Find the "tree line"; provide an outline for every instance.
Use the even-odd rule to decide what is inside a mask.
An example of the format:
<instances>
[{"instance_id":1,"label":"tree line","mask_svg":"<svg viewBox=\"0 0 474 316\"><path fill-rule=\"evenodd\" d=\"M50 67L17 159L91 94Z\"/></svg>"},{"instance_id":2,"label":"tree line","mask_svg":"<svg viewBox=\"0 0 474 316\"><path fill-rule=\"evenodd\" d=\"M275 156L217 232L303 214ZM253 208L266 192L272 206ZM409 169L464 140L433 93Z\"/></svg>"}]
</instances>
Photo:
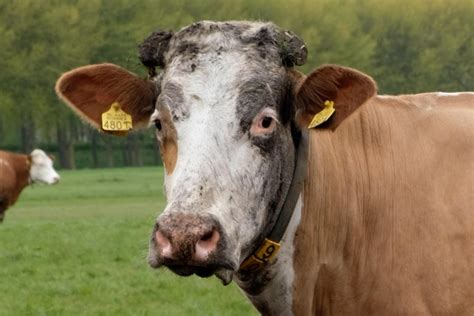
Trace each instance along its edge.
<instances>
[{"instance_id":1,"label":"tree line","mask_svg":"<svg viewBox=\"0 0 474 316\"><path fill-rule=\"evenodd\" d=\"M300 35L306 42L309 52L308 63L299 69L306 73L323 63L335 63L357 68L373 76L378 83L380 94L413 93L427 91L474 91L474 0L445 1L371 0L277 0L273 1L257 0L218 1L204 0L74 0L68 1L0 0L0 148L27 152L38 145L56 154L61 168L103 167L156 164L160 162L153 134L147 130L130 134L124 138L115 138L95 131L75 117L57 98L54 92L54 83L61 73L76 67L92 63L113 62L144 76L145 71L136 58L138 44L151 32L157 29L175 30L199 20L260 20L271 21Z\"/></svg>"}]
</instances>

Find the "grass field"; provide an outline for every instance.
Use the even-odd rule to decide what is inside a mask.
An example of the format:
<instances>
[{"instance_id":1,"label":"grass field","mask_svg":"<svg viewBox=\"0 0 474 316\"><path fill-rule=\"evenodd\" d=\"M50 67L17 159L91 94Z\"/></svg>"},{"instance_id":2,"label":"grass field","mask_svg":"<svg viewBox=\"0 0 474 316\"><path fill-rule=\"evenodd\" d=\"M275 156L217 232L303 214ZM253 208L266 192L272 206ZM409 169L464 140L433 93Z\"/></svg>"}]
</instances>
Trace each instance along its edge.
<instances>
[{"instance_id":1,"label":"grass field","mask_svg":"<svg viewBox=\"0 0 474 316\"><path fill-rule=\"evenodd\" d=\"M255 311L234 283L225 287L215 277L206 279L196 277L182 278L164 269L156 271L148 267L146 260L148 241L154 219L164 206L161 167L67 171L61 172L62 182L54 187L37 186L26 188L16 205L7 211L5 221L0 227L0 315L256 315Z\"/></svg>"}]
</instances>

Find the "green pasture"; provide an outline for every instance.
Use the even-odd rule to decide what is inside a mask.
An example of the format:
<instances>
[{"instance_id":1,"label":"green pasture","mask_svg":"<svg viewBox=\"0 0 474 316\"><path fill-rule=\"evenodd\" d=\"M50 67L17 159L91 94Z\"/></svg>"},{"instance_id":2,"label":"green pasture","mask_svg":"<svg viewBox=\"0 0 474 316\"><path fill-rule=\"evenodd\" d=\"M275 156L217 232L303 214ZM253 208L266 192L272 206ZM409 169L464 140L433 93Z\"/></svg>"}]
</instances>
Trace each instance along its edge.
<instances>
[{"instance_id":1,"label":"green pasture","mask_svg":"<svg viewBox=\"0 0 474 316\"><path fill-rule=\"evenodd\" d=\"M33 186L26 189L15 206L7 211L5 221L0 227L0 315L240 315L257 314L234 283L225 288L216 277L202 279L197 277L181 278L166 270L152 270L146 263L148 241L154 219L164 206L162 169L158 167L86 170L61 172L62 182L54 187Z\"/></svg>"}]
</instances>

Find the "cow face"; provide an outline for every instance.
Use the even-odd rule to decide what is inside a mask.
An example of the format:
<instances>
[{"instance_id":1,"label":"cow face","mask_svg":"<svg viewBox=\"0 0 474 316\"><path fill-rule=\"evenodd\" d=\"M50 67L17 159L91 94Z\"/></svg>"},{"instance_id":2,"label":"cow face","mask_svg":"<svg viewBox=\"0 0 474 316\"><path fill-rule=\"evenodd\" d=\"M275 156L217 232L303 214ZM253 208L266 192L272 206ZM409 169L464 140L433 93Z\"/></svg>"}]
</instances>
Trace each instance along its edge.
<instances>
[{"instance_id":1,"label":"cow face","mask_svg":"<svg viewBox=\"0 0 474 316\"><path fill-rule=\"evenodd\" d=\"M38 149L32 151L29 157L31 165L30 168L30 178L33 183L55 184L60 181L60 177L53 167L53 161L50 156L46 155L45 151Z\"/></svg>"},{"instance_id":2,"label":"cow face","mask_svg":"<svg viewBox=\"0 0 474 316\"><path fill-rule=\"evenodd\" d=\"M241 261L259 244L264 232L274 221L275 213L281 206L291 180L294 164L294 147L291 129L293 82L282 62L281 51L277 44L279 34L273 25L257 24L225 24L201 23L185 29L171 36L163 60L166 67L159 80L160 92L150 121L155 127L166 171L165 188L168 204L157 220L151 242L149 261L152 266L166 265L178 274L187 275L195 273L204 277L215 273L227 283ZM142 50L142 60L147 53Z\"/></svg>"},{"instance_id":3,"label":"cow face","mask_svg":"<svg viewBox=\"0 0 474 316\"><path fill-rule=\"evenodd\" d=\"M75 111L94 126L100 129L101 114L109 109L111 104L117 102L132 116L134 126L149 124L155 126L157 139L160 146L166 174L165 179L166 207L155 223L150 243L149 262L152 267L167 266L180 275L197 274L204 277L215 274L226 283L230 282L239 265L259 244L271 228L283 203L291 181L295 162L295 141L298 137L294 116L297 110L301 122L324 106L321 102L313 106L309 103L329 96L337 101L338 78L344 78L344 86L353 87L351 79L345 80L343 75L336 78L324 73L311 76L302 84L304 77L290 68L305 61L306 49L302 41L290 32L284 32L271 23L234 22L228 23L199 22L174 34L165 32L155 32L140 46L140 60L148 67L151 78L145 81L115 65L103 64L83 67L64 74L56 85L57 94ZM304 95L293 97L296 87L304 91ZM156 66L164 69L158 76L155 71Z\"/></svg>"}]
</instances>

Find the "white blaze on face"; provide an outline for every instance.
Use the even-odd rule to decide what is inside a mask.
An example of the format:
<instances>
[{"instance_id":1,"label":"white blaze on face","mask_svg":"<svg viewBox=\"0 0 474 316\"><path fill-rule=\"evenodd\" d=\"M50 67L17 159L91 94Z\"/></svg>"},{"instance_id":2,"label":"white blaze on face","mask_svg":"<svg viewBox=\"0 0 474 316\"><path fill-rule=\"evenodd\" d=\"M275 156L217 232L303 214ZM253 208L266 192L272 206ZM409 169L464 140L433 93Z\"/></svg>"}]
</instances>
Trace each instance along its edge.
<instances>
[{"instance_id":1,"label":"white blaze on face","mask_svg":"<svg viewBox=\"0 0 474 316\"><path fill-rule=\"evenodd\" d=\"M264 223L265 207L260 194L263 183L263 159L257 148L251 144L247 134L239 133L239 121L236 115L236 108L239 86L246 72L241 68L246 62L244 56L234 52L227 52L220 55L208 55L197 61L199 65L194 72L181 71L179 60L169 66L164 81L168 80L182 87L184 106L189 113L188 118L174 122L177 132L178 155L175 170L164 178L168 205L163 215L176 212L189 212L202 215L211 215L221 223L226 235L230 236L233 252L231 255L236 262L240 256L241 245L250 242L259 224ZM258 209L254 216L249 211Z\"/></svg>"},{"instance_id":2,"label":"white blaze on face","mask_svg":"<svg viewBox=\"0 0 474 316\"><path fill-rule=\"evenodd\" d=\"M270 50L264 60L256 50L248 50L240 38L218 33L212 33L207 36L183 41L187 45L177 55L172 48L162 79L160 95L151 121L167 117L157 132L157 138L163 145L163 138L171 127L176 130L177 155L171 171L165 175L165 191L168 204L158 220L180 213L216 220L222 230L223 249L219 256L231 260L236 267L255 246L254 242L282 202L281 192L286 192L293 169L293 145L289 124L283 125L279 119L286 72L280 65L280 58L278 54L275 63ZM273 117L273 123L263 127L258 124L263 117ZM246 30L253 35L260 29L261 24ZM195 50L188 54L182 53L195 44Z\"/></svg>"},{"instance_id":3,"label":"white blaze on face","mask_svg":"<svg viewBox=\"0 0 474 316\"><path fill-rule=\"evenodd\" d=\"M31 181L36 183L53 184L57 183L60 179L60 177L53 167L53 162L51 158L43 151L39 149L34 149L30 155L31 159L30 174Z\"/></svg>"}]
</instances>

